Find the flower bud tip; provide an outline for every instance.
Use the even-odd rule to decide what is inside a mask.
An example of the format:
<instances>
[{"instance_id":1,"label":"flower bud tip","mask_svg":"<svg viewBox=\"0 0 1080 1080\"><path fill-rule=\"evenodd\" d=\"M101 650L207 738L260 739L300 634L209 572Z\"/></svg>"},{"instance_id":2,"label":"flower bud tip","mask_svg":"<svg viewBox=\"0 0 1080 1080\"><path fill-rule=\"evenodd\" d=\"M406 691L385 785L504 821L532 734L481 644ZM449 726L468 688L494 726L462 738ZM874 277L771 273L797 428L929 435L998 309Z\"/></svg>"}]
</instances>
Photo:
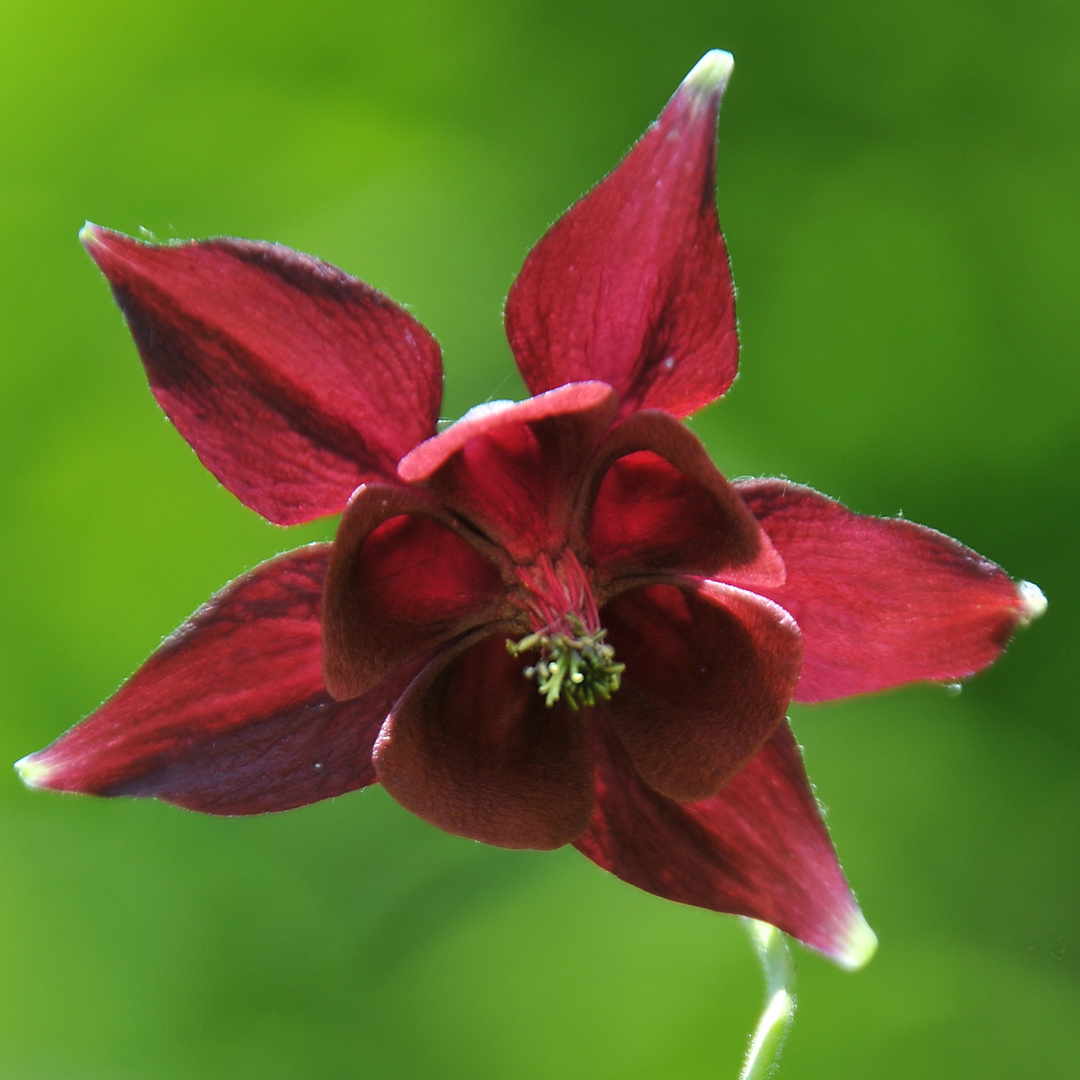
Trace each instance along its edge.
<instances>
[{"instance_id":1,"label":"flower bud tip","mask_svg":"<svg viewBox=\"0 0 1080 1080\"><path fill-rule=\"evenodd\" d=\"M47 764L35 759L38 755L32 754L21 759L15 763L14 767L23 783L30 788L42 788L47 787L47 779L52 770Z\"/></svg>"},{"instance_id":2,"label":"flower bud tip","mask_svg":"<svg viewBox=\"0 0 1080 1080\"><path fill-rule=\"evenodd\" d=\"M704 97L714 93L722 94L730 77L734 63L732 54L726 51L714 49L704 55L683 80L682 87Z\"/></svg>"},{"instance_id":3,"label":"flower bud tip","mask_svg":"<svg viewBox=\"0 0 1080 1080\"><path fill-rule=\"evenodd\" d=\"M838 966L848 971L858 971L867 965L876 953L878 945L878 938L857 908L851 917L842 946L832 957Z\"/></svg>"},{"instance_id":4,"label":"flower bud tip","mask_svg":"<svg viewBox=\"0 0 1080 1080\"><path fill-rule=\"evenodd\" d=\"M1046 611L1048 604L1047 600L1041 589L1033 583L1025 580L1018 583L1017 589L1021 604L1020 611L1020 620L1022 625L1026 625L1042 615Z\"/></svg>"}]
</instances>

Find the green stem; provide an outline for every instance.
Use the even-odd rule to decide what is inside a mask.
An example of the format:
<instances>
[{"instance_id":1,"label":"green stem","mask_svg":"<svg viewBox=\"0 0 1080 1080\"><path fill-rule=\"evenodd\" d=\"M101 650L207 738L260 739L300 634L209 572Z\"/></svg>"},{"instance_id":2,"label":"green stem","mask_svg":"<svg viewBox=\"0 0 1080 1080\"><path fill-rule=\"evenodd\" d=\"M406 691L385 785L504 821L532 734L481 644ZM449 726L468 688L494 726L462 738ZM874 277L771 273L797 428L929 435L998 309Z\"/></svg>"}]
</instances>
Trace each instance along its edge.
<instances>
[{"instance_id":1,"label":"green stem","mask_svg":"<svg viewBox=\"0 0 1080 1080\"><path fill-rule=\"evenodd\" d=\"M743 919L761 959L765 977L766 1000L764 1008L750 1042L739 1080L765 1080L775 1073L789 1031L793 1022L796 1003L794 992L794 970L786 942L781 932L769 924L751 919Z\"/></svg>"}]
</instances>

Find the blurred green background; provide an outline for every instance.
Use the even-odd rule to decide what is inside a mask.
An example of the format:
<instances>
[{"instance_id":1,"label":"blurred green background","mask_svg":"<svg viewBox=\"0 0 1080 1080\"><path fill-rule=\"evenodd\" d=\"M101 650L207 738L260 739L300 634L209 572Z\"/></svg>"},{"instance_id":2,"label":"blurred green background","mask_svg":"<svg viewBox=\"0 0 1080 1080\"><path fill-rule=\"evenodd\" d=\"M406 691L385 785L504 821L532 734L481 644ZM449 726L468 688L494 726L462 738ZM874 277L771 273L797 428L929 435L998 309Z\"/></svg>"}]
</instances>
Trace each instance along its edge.
<instances>
[{"instance_id":1,"label":"blurred green background","mask_svg":"<svg viewBox=\"0 0 1080 1080\"><path fill-rule=\"evenodd\" d=\"M904 515L951 533L1047 591L1050 613L957 698L931 686L793 713L844 864L882 943L877 960L853 977L800 950L800 1013L781 1074L784 1078L1075 1077L1080 1074L1080 735L1077 724L1080 474L1080 7L1070 0L820 0L641 0L417 0L238 4L191 0L4 0L0 8L0 544L0 761L37 749L109 694L182 618L234 575L276 552L331 533L332 521L284 533L263 523L218 486L156 409L108 289L75 240L83 219L163 238L229 234L280 241L331 260L409 304L445 345L448 418L482 399L521 393L500 329L500 304L527 249L562 209L613 166L706 48L730 48L738 62L721 123L719 203L739 285L744 373L729 398L693 421L727 474L786 474L869 512ZM607 877L575 853L505 853L443 835L408 816L377 789L275 818L212 820L156 804L30 794L10 775L0 781L0 1075L7 1080L454 1080L733 1078L760 1003L760 973L736 921L661 902Z\"/></svg>"}]
</instances>

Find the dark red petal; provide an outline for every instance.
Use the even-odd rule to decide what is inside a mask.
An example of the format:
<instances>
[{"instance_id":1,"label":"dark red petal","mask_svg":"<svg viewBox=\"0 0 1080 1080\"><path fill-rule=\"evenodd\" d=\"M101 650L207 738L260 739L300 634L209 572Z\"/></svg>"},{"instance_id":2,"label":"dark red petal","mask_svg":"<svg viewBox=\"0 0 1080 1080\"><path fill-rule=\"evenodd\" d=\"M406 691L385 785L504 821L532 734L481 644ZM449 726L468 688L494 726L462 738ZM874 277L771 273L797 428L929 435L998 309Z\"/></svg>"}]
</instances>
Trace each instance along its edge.
<instances>
[{"instance_id":1,"label":"dark red petal","mask_svg":"<svg viewBox=\"0 0 1080 1080\"><path fill-rule=\"evenodd\" d=\"M277 524L289 525L342 510L353 490L364 481L393 479L399 457L434 432L441 398L441 359L438 344L417 321L382 294L332 266L281 246L225 239L170 245L149 245L89 224L81 234L86 248L108 278L137 345L157 401L208 468L242 502Z\"/></svg>"},{"instance_id":2,"label":"dark red petal","mask_svg":"<svg viewBox=\"0 0 1080 1080\"><path fill-rule=\"evenodd\" d=\"M695 590L661 583L622 592L600 612L618 661L626 665L622 685L609 704L610 722L642 780L657 791L678 801L692 801L715 794L746 765L782 721L799 676L800 642L798 629L785 611L755 595L714 582L702 582Z\"/></svg>"},{"instance_id":3,"label":"dark red petal","mask_svg":"<svg viewBox=\"0 0 1080 1080\"><path fill-rule=\"evenodd\" d=\"M329 544L303 548L271 560L233 582L183 624L109 701L47 748L18 763L24 779L34 787L106 795L154 796L192 809L219 814L248 814L289 809L371 784L375 778L370 759L372 743L387 713L413 673L401 672L365 698L341 705L327 695L321 679L319 613Z\"/></svg>"},{"instance_id":4,"label":"dark red petal","mask_svg":"<svg viewBox=\"0 0 1080 1080\"><path fill-rule=\"evenodd\" d=\"M584 475L619 405L612 389L604 383L586 382L567 385L521 402L497 402L479 406L443 432L414 449L398 466L401 479L424 487L502 547L517 561L530 561L539 553L563 548Z\"/></svg>"},{"instance_id":5,"label":"dark red petal","mask_svg":"<svg viewBox=\"0 0 1080 1080\"><path fill-rule=\"evenodd\" d=\"M802 701L825 700L921 680L949 681L969 676L994 661L1025 614L1025 602L1015 583L997 566L939 532L899 519L883 519L857 514L813 490L784 481L767 479L738 482L739 492L760 521L785 562L788 576L783 587L759 589L793 614L804 636L804 660L796 698Z\"/></svg>"},{"instance_id":6,"label":"dark red petal","mask_svg":"<svg viewBox=\"0 0 1080 1080\"><path fill-rule=\"evenodd\" d=\"M732 63L729 54L711 51L689 74L661 115L614 171L562 217L531 251L508 297L505 318L507 335L527 385L534 394L575 380L600 379L616 387L625 413L641 407L659 407L683 417L722 395L736 376L738 353L734 301L728 258L715 210L715 159L717 114Z\"/></svg>"},{"instance_id":7,"label":"dark red petal","mask_svg":"<svg viewBox=\"0 0 1080 1080\"><path fill-rule=\"evenodd\" d=\"M594 800L590 738L586 717L559 704L546 708L534 682L523 676L523 662L508 655L503 634L482 638L432 664L399 701L376 742L374 758L378 778L401 805L441 829L502 847L552 849L577 839L589 824Z\"/></svg>"},{"instance_id":8,"label":"dark red petal","mask_svg":"<svg viewBox=\"0 0 1080 1080\"><path fill-rule=\"evenodd\" d=\"M658 795L638 779L615 738L601 742L597 766L597 804L590 828L575 846L600 866L633 885L674 901L769 922L849 968L861 967L872 955L876 942L848 888L803 768L800 752L788 725L783 723L753 759L717 796L684 806Z\"/></svg>"},{"instance_id":9,"label":"dark red petal","mask_svg":"<svg viewBox=\"0 0 1080 1080\"><path fill-rule=\"evenodd\" d=\"M383 485L364 485L350 501L335 540L326 579L323 625L324 648L323 669L328 690L339 700L368 693L394 671L472 628L506 617L509 612L503 578L497 565L477 550L476 542L437 504L418 491Z\"/></svg>"},{"instance_id":10,"label":"dark red petal","mask_svg":"<svg viewBox=\"0 0 1080 1080\"><path fill-rule=\"evenodd\" d=\"M662 410L643 410L616 425L603 444L589 482L592 506L588 524L588 547L592 562L608 579L654 572L683 572L749 586L783 584L785 568L770 541L733 486L719 473L701 442L684 425Z\"/></svg>"}]
</instances>

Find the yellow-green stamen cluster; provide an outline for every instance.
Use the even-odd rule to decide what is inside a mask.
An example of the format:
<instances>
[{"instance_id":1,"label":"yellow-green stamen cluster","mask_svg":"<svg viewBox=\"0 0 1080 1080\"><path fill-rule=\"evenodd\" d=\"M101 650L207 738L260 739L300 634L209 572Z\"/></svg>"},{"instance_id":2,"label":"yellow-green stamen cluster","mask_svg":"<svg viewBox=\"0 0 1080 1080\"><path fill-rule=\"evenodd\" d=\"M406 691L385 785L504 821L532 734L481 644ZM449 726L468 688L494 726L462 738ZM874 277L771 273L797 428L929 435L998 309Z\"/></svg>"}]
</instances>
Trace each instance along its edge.
<instances>
[{"instance_id":1,"label":"yellow-green stamen cluster","mask_svg":"<svg viewBox=\"0 0 1080 1080\"><path fill-rule=\"evenodd\" d=\"M507 640L507 649L514 656L539 649L541 656L536 664L524 669L524 676L535 679L548 708L561 699L575 711L584 706L594 706L598 699L609 700L620 685L625 665L614 661L614 649L604 641L606 630L589 633L580 619L570 616L567 627L557 632L540 631L529 635L516 642Z\"/></svg>"}]
</instances>

